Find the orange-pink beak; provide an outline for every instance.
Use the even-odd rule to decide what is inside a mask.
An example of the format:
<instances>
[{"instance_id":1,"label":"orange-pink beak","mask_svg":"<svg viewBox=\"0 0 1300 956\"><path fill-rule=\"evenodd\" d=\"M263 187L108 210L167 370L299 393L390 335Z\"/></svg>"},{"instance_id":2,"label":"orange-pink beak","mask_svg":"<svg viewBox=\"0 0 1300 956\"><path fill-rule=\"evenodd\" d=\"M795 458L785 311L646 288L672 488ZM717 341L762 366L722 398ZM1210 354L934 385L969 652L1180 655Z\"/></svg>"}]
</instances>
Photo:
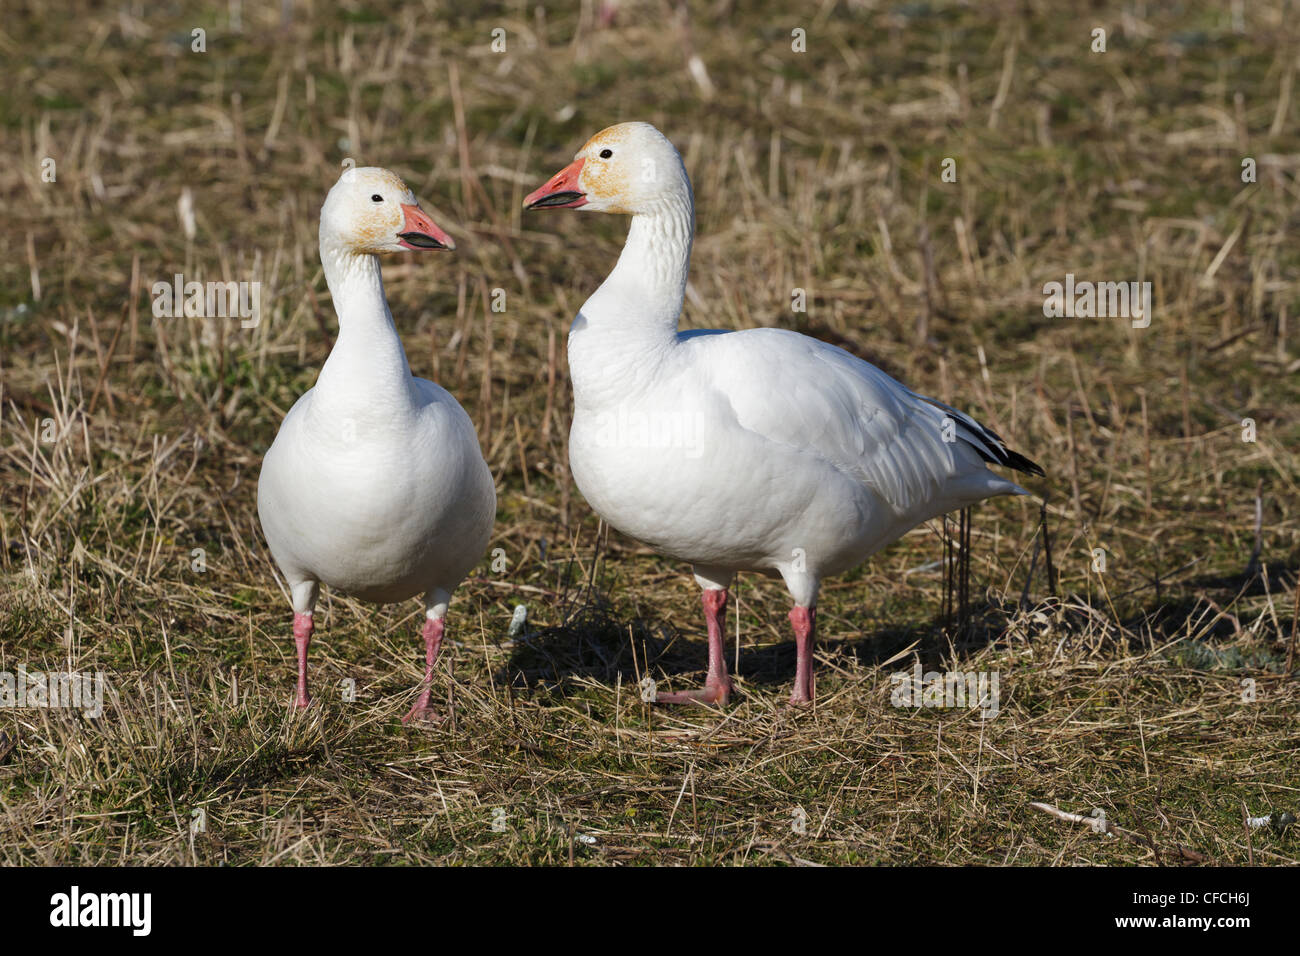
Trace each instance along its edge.
<instances>
[{"instance_id":1,"label":"orange-pink beak","mask_svg":"<svg viewBox=\"0 0 1300 956\"><path fill-rule=\"evenodd\" d=\"M579 158L558 173L542 187L527 196L524 201L524 208L529 209L556 208L578 208L587 204L586 196L579 186L579 177L586 158Z\"/></svg>"},{"instance_id":2,"label":"orange-pink beak","mask_svg":"<svg viewBox=\"0 0 1300 956\"><path fill-rule=\"evenodd\" d=\"M404 216L403 226L398 236L400 244L406 248L415 250L424 249L455 249L455 243L447 233L434 223L432 219L416 205L403 203L401 206Z\"/></svg>"}]
</instances>

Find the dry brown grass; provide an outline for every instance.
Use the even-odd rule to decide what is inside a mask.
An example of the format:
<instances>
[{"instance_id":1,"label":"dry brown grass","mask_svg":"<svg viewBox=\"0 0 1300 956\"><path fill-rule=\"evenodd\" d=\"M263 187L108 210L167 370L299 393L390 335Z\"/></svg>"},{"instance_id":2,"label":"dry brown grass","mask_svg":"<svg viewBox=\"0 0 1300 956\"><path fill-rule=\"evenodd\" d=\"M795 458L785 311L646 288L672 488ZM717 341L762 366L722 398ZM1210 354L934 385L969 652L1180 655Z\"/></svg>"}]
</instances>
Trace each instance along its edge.
<instances>
[{"instance_id":1,"label":"dry brown grass","mask_svg":"<svg viewBox=\"0 0 1300 956\"><path fill-rule=\"evenodd\" d=\"M246 3L236 32L225 4L161 15L141 4L21 6L0 25L6 161L0 179L0 669L104 671L112 696L102 719L54 710L0 710L0 819L0 861L11 863L744 863L1152 863L1204 858L1223 863L1297 863L1296 834L1243 829L1242 811L1297 810L1297 691L1293 665L1300 433L1294 232L1300 210L1296 37L1281 2L1246 3L1240 25L1223 5L1100 4L1083 19L1066 3L826 5L804 16L771 4L691 4L689 27L669 3L624 0L614 23L530 4L448 5L294 4L292 18ZM566 474L568 320L613 264L626 225L612 217L524 216L519 201L599 127L632 117L655 122L680 145L696 187L699 232L685 326L788 325L846 346L921 390L969 409L1046 467L1056 595L1046 580L1035 502L993 501L975 510L971 562L977 612L965 628L945 628L941 528L923 528L822 593L817 711L784 711L793 660L781 587L746 577L733 602L742 694L727 712L647 710L635 686L646 671L675 684L695 682L704 663L697 592L685 570L599 528ZM292 714L290 618L255 521L256 470L281 418L329 353L334 318L315 253L316 212L345 155L400 171L459 244L457 254L390 259L384 277L414 371L448 386L474 418L501 494L496 539L510 570L481 569L454 600L440 691L453 718L435 731L400 726L421 671L417 605L375 609L333 594L323 602L311 661L322 707ZM251 332L225 320L151 318L149 286L173 275L262 281L267 317ZM1154 323L1043 317L1041 284L1065 276L1154 282ZM891 707L891 677L919 656L927 668L999 673L1001 713ZM1147 842L1106 838L1030 810L1032 800L1087 814L1094 806ZM515 603L529 604L530 627L512 641L505 630ZM176 205L189 189L197 233L187 240ZM1109 52L1089 53L1090 29L1108 27ZM208 53L188 52L192 28L207 28ZM809 290L808 314L790 313L794 287ZM1241 183L1242 156L1258 160L1258 183ZM1090 572L1092 547L1107 549L1106 574ZM958 183L940 181L942 158L957 159ZM808 53L790 51L793 27L807 29ZM507 53L490 52L492 28L507 30ZM692 52L707 66L707 85L686 68ZM42 158L56 159L57 183L41 182ZM1240 441L1244 417L1257 421L1258 442ZM489 311L494 288L506 289L507 312Z\"/></svg>"}]
</instances>

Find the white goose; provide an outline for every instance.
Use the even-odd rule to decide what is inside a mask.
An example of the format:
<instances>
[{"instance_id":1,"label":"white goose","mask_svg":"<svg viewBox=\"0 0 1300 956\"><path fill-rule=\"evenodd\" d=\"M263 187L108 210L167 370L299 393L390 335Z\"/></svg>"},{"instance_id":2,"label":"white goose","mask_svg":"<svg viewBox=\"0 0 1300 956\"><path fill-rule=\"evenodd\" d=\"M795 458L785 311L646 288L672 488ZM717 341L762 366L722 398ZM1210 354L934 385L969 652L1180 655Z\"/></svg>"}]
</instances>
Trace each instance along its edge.
<instances>
[{"instance_id":1,"label":"white goose","mask_svg":"<svg viewBox=\"0 0 1300 956\"><path fill-rule=\"evenodd\" d=\"M298 658L297 707L308 706L307 653L313 629L313 613L321 583L374 603L394 603L421 595L425 608L426 673L422 693L404 720L434 718L430 705L431 683L450 595L485 552L495 515L495 486L469 417L451 395L435 383L412 377L383 289L378 254L406 250L454 248L454 242L421 210L404 182L389 170L367 167L347 170L329 192L322 210L319 237L321 260L339 320L339 336L316 382L292 407L265 457L258 485L258 510L265 537L291 591Z\"/></svg>"},{"instance_id":2,"label":"white goose","mask_svg":"<svg viewBox=\"0 0 1300 956\"><path fill-rule=\"evenodd\" d=\"M587 142L570 165L525 199L525 208L572 208L632 215L628 238L615 269L582 307L569 332L568 353L575 405L570 441L571 474L587 501L614 528L692 566L703 593L709 639L709 667L704 689L658 695L658 701L726 703L731 687L722 647L727 590L739 570L781 576L796 605L790 613L798 653L792 703L812 702L815 610L820 580L855 566L925 520L992 496L1028 492L987 469L986 461L1041 475L1040 467L1007 447L995 433L942 403L914 393L878 369L838 347L783 329L678 332L693 234L693 192L679 153L655 127L644 123L624 123L602 131Z\"/></svg>"}]
</instances>

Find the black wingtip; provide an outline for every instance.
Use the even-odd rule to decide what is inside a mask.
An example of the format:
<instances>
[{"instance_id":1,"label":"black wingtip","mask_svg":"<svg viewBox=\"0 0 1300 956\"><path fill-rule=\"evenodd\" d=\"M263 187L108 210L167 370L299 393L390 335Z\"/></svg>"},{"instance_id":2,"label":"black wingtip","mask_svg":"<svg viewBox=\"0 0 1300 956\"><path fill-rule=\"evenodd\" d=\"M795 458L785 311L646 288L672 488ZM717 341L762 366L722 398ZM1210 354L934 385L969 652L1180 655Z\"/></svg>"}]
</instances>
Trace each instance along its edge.
<instances>
[{"instance_id":1,"label":"black wingtip","mask_svg":"<svg viewBox=\"0 0 1300 956\"><path fill-rule=\"evenodd\" d=\"M1035 476L1045 477L1045 472L1041 466L1017 452L1008 449L998 441L997 443L967 441L968 445L973 448L985 462L1011 468L1016 471ZM995 435L989 430L985 429L985 437Z\"/></svg>"},{"instance_id":2,"label":"black wingtip","mask_svg":"<svg viewBox=\"0 0 1300 956\"><path fill-rule=\"evenodd\" d=\"M957 435L987 463L1001 465L1026 474L1045 477L1045 470L1035 462L1007 447L1005 441L993 430L954 408L931 398L918 396L924 401L946 412L945 417L955 422L959 428Z\"/></svg>"},{"instance_id":3,"label":"black wingtip","mask_svg":"<svg viewBox=\"0 0 1300 956\"><path fill-rule=\"evenodd\" d=\"M1005 450L1006 460L1002 463L1016 471L1035 476L1045 477L1045 471L1040 465L1017 452L1007 449Z\"/></svg>"}]
</instances>

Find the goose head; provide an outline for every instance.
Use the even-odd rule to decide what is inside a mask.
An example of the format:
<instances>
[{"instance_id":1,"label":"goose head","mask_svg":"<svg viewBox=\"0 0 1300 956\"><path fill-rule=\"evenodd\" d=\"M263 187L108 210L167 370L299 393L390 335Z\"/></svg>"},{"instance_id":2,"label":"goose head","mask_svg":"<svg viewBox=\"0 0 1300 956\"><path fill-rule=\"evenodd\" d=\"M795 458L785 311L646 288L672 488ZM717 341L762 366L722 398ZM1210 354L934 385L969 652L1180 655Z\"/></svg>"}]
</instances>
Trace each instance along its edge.
<instances>
[{"instance_id":1,"label":"goose head","mask_svg":"<svg viewBox=\"0 0 1300 956\"><path fill-rule=\"evenodd\" d=\"M356 167L345 171L330 191L322 209L320 228L320 244L338 247L355 254L372 254L429 249L455 249L454 241L420 207L413 193L397 175L386 169L375 167Z\"/></svg>"},{"instance_id":2,"label":"goose head","mask_svg":"<svg viewBox=\"0 0 1300 956\"><path fill-rule=\"evenodd\" d=\"M666 205L690 201L690 184L679 153L668 139L651 124L639 122L628 122L609 127L593 136L578 152L570 164L524 199L526 209L579 208L590 211L637 215L654 212Z\"/></svg>"}]
</instances>

